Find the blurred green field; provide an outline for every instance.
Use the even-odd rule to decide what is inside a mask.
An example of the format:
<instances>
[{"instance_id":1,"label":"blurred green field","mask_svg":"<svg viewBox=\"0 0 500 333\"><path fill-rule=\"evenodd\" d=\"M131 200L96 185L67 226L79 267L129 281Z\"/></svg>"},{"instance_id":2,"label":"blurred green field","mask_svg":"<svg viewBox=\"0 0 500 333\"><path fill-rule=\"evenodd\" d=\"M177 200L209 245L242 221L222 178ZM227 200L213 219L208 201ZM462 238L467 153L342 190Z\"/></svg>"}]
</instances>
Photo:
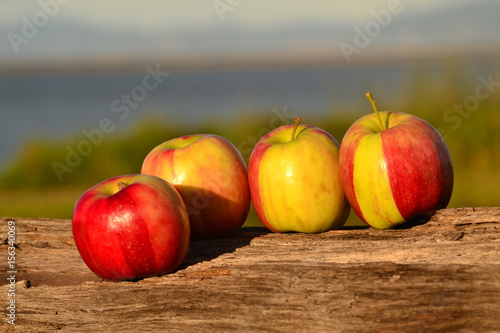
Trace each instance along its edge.
<instances>
[{"instance_id":1,"label":"blurred green field","mask_svg":"<svg viewBox=\"0 0 500 333\"><path fill-rule=\"evenodd\" d=\"M68 152L67 147L76 147L84 138L80 132L73 137L60 139L32 138L0 174L0 216L15 217L30 217L71 218L73 204L83 192L94 184L116 175L140 172L142 161L149 151L159 143L178 136L197 133L213 133L226 137L236 145L247 160L256 141L274 126L284 125L283 120L272 121L275 116L272 112L255 111L245 113L233 119L212 120L199 126L184 125L160 115L144 119L129 130L106 135L101 143L92 147L92 152L68 172L61 175L62 181L56 176L52 165L55 160L64 164ZM500 206L500 112L500 94L493 91L487 98L474 100L478 81L467 80L468 76L454 69L449 74L439 78L420 77L416 66L414 76L409 85L407 96L380 96L373 90L379 108L411 113L427 121L441 132L446 140L452 156L455 173L455 187L449 207L478 206ZM326 117L312 117L301 115L303 123L320 127L332 134L340 143L344 134L351 124L362 115L373 111L367 99L363 108L354 110L344 109L340 106L333 106ZM252 211L245 225L260 225L255 215ZM361 223L352 212L348 224L355 225ZM360 92L359 99L365 99L364 92ZM457 106L464 106L459 113Z\"/></svg>"}]
</instances>

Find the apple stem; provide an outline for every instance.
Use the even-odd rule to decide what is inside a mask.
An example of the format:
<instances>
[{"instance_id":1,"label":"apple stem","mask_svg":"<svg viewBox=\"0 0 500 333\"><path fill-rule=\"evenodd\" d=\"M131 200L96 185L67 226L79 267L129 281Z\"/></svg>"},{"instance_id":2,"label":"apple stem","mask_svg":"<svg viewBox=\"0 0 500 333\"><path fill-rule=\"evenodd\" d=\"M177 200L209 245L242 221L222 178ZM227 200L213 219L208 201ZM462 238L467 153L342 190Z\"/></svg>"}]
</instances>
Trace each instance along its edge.
<instances>
[{"instance_id":1,"label":"apple stem","mask_svg":"<svg viewBox=\"0 0 500 333\"><path fill-rule=\"evenodd\" d=\"M379 112L374 99L371 93L372 92L368 92L364 95L367 97L371 104L374 111L378 118L380 126L382 130L386 130L387 129L385 125L383 123Z\"/></svg>"},{"instance_id":2,"label":"apple stem","mask_svg":"<svg viewBox=\"0 0 500 333\"><path fill-rule=\"evenodd\" d=\"M124 182L120 181L117 185L119 189L120 190L121 190L128 186L130 184L128 184Z\"/></svg>"},{"instance_id":3,"label":"apple stem","mask_svg":"<svg viewBox=\"0 0 500 333\"><path fill-rule=\"evenodd\" d=\"M295 140L295 137L297 129L301 121L301 118L299 117L295 117L295 122L292 130L291 137L291 141Z\"/></svg>"}]
</instances>

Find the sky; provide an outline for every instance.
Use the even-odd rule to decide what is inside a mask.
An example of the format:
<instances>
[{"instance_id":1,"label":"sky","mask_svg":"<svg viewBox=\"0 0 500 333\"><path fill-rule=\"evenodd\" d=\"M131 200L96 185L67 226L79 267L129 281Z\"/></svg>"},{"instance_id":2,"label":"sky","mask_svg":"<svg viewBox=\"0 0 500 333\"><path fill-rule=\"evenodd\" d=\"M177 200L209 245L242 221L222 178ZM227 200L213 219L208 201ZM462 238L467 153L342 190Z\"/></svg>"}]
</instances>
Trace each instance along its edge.
<instances>
[{"instance_id":1,"label":"sky","mask_svg":"<svg viewBox=\"0 0 500 333\"><path fill-rule=\"evenodd\" d=\"M356 43L357 29L373 28L373 21L382 13L394 10L390 26L378 27L384 34L375 32L376 42L371 43L372 47L387 52L391 46L397 54L430 49L437 45L447 48L478 43L489 45L498 40L498 35L492 36L498 29L496 17L490 15L499 7L477 5L482 2L496 5L495 0L353 0L349 1L325 0L292 1L288 0L199 0L195 1L165 0L138 1L134 0L83 1L71 0L36 0L29 2L0 0L0 65L8 69L11 63L20 63L24 61L51 62L58 66L61 60L75 61L91 59L95 62L103 63L112 59L140 59L146 57L160 57L182 62L189 57L195 60L224 57L252 57L256 54L276 56L277 53L298 59L305 59L309 57L343 59L347 49L339 47L345 43ZM467 8L458 13L451 11L459 9L460 5L472 4L483 9L480 15L470 13ZM441 15L450 11L450 15Z\"/></svg>"},{"instance_id":2,"label":"sky","mask_svg":"<svg viewBox=\"0 0 500 333\"><path fill-rule=\"evenodd\" d=\"M70 20L76 20L107 29L129 29L146 31L166 27L180 27L184 26L201 27L224 23L241 25L257 29L262 29L271 26L292 24L312 20L322 22L333 20L363 20L370 16L371 11L377 11L388 7L391 3L414 10L426 10L452 3L469 3L475 0L358 0L344 1L332 0L310 0L304 1L276 0L272 1L264 0L205 0L193 1L171 0L150 0L146 1L126 0L110 0L106 1L90 0L85 1L67 0L41 0L28 3L8 0L0 0L0 19L3 23L22 24L21 17L31 18L44 6L51 8L57 8L57 16Z\"/></svg>"}]
</instances>

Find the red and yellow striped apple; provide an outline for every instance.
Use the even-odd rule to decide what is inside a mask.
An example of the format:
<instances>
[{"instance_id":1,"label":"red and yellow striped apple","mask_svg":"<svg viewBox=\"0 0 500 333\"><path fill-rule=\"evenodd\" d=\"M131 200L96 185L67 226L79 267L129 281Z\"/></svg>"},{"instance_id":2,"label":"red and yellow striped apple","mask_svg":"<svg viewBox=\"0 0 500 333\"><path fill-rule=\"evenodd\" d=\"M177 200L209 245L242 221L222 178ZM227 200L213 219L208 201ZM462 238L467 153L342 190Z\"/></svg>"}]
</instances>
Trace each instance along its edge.
<instances>
[{"instance_id":1,"label":"red and yellow striped apple","mask_svg":"<svg viewBox=\"0 0 500 333\"><path fill-rule=\"evenodd\" d=\"M77 248L87 266L97 275L106 280L129 280L166 274L176 269L186 257L190 242L190 234L188 214L182 199L174 187L160 178L147 175L125 175L106 180L87 190L78 200L75 206L72 219L72 231Z\"/></svg>"},{"instance_id":2,"label":"red and yellow striped apple","mask_svg":"<svg viewBox=\"0 0 500 333\"><path fill-rule=\"evenodd\" d=\"M339 154L340 176L347 197L353 209L363 221L374 228L387 229L406 222L415 217L428 217L448 205L453 190L453 171L451 159L446 143L440 135L430 124L415 116L398 112L379 112L370 93L366 93L375 112L358 119L347 131L342 141Z\"/></svg>"},{"instance_id":3,"label":"red and yellow striped apple","mask_svg":"<svg viewBox=\"0 0 500 333\"><path fill-rule=\"evenodd\" d=\"M209 134L199 134L180 137L164 142L153 149L146 157L143 163L141 173L157 176L174 185L182 197L187 207L190 220L192 238L211 238L225 236L241 228L247 217L250 206L250 198L246 165L241 155L231 142L221 136Z\"/></svg>"},{"instance_id":4,"label":"red and yellow striped apple","mask_svg":"<svg viewBox=\"0 0 500 333\"><path fill-rule=\"evenodd\" d=\"M300 124L300 118L295 118L295 124L282 126L270 132L259 141L252 152L249 163L249 183L251 196L257 215L265 226L273 232L287 232L291 231L307 233L317 233L342 227L351 211L340 182L338 167L338 143L330 134L316 127Z\"/></svg>"}]
</instances>

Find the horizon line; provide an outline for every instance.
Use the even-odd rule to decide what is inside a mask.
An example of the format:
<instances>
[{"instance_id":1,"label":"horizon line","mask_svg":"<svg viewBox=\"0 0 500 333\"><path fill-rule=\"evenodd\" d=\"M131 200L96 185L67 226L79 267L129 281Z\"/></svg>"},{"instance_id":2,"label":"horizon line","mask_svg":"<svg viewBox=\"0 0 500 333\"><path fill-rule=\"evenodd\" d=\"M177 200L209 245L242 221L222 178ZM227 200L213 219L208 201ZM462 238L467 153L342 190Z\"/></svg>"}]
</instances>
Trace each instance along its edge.
<instances>
[{"instance_id":1,"label":"horizon line","mask_svg":"<svg viewBox=\"0 0 500 333\"><path fill-rule=\"evenodd\" d=\"M142 71L147 66L153 64L165 66L174 71L208 71L241 70L278 69L340 67L352 67L359 66L410 63L430 61L485 59L497 58L500 54L500 48L489 44L484 45L477 45L473 48L464 46L448 47L438 47L417 51L405 49L399 50L390 49L363 50L350 62L340 55L327 51L315 51L283 56L281 52L247 54L243 55L181 56L167 58L162 56L142 57L138 56L117 58L111 57L66 58L9 60L0 61L0 75L47 74L109 73Z\"/></svg>"}]
</instances>

